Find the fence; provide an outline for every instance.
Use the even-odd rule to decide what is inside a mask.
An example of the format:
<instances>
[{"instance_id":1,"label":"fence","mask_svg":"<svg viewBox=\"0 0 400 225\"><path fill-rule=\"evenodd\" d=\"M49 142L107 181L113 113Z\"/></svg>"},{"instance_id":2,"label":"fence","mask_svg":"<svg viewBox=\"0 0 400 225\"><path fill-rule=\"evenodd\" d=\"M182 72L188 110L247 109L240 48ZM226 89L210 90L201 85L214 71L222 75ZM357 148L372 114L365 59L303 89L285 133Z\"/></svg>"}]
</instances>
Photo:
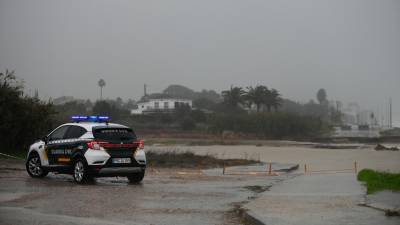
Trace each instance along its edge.
<instances>
[{"instance_id":1,"label":"fence","mask_svg":"<svg viewBox=\"0 0 400 225\"><path fill-rule=\"evenodd\" d=\"M226 167L225 164L223 165L222 172L223 175L254 175L273 176L278 176L278 173L274 172L272 169L272 163L267 163L269 164L266 164L265 170L235 170L231 169L234 167Z\"/></svg>"},{"instance_id":2,"label":"fence","mask_svg":"<svg viewBox=\"0 0 400 225\"><path fill-rule=\"evenodd\" d=\"M304 174L310 174L308 175L315 174L332 173L353 173L353 171L356 175L358 172L358 164L355 160L352 168L344 168L332 169L314 170L311 169L310 165L306 164L304 166Z\"/></svg>"}]
</instances>

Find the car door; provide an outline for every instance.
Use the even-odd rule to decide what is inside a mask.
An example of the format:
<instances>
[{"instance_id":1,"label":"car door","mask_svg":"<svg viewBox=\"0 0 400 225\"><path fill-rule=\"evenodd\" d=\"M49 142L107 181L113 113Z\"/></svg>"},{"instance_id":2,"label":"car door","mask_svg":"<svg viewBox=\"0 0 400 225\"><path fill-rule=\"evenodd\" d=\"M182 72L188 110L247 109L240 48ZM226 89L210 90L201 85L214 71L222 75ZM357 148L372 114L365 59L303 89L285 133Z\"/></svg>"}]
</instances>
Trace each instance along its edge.
<instances>
[{"instance_id":1,"label":"car door","mask_svg":"<svg viewBox=\"0 0 400 225\"><path fill-rule=\"evenodd\" d=\"M76 151L82 151L83 149L83 140L79 139L81 136L87 132L87 130L81 126L71 125L68 129L64 137L63 144L64 151L64 155L60 156L58 160L60 163L64 163L67 164L71 162L71 158Z\"/></svg>"},{"instance_id":2,"label":"car door","mask_svg":"<svg viewBox=\"0 0 400 225\"><path fill-rule=\"evenodd\" d=\"M57 160L61 157L65 155L64 149L65 150L64 138L70 126L71 125L65 125L59 127L49 134L47 138L46 151L48 157L49 165L60 165L60 162Z\"/></svg>"}]
</instances>

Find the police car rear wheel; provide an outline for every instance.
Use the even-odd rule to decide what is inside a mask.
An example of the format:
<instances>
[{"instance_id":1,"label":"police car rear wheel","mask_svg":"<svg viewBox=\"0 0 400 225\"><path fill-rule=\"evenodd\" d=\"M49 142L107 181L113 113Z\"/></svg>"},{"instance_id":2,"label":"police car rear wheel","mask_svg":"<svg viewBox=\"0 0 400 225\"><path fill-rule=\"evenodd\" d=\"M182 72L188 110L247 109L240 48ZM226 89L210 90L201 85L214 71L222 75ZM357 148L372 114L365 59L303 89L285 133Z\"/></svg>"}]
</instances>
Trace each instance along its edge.
<instances>
[{"instance_id":1,"label":"police car rear wheel","mask_svg":"<svg viewBox=\"0 0 400 225\"><path fill-rule=\"evenodd\" d=\"M26 167L28 174L32 177L36 178L40 178L44 177L49 173L46 171L42 168L40 159L39 155L35 154L31 154L28 159L26 163Z\"/></svg>"},{"instance_id":2,"label":"police car rear wheel","mask_svg":"<svg viewBox=\"0 0 400 225\"><path fill-rule=\"evenodd\" d=\"M139 183L143 180L145 173L145 171L141 172L136 174L134 174L127 176L127 177L129 181L129 183L135 184Z\"/></svg>"},{"instance_id":3,"label":"police car rear wheel","mask_svg":"<svg viewBox=\"0 0 400 225\"><path fill-rule=\"evenodd\" d=\"M82 159L77 159L74 164L73 171L73 176L75 181L80 184L86 183L92 180L92 179L88 172L87 165Z\"/></svg>"}]
</instances>

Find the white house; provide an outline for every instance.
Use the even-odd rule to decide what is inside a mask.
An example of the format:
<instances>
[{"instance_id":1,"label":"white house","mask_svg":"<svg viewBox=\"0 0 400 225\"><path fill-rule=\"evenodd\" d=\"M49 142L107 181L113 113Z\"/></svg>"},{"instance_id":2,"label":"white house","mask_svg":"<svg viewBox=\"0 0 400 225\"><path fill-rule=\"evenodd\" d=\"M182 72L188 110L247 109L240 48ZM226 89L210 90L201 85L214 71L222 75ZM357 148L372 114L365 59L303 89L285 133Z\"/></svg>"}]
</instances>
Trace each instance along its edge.
<instances>
[{"instance_id":1,"label":"white house","mask_svg":"<svg viewBox=\"0 0 400 225\"><path fill-rule=\"evenodd\" d=\"M131 114L143 114L159 112L171 112L177 107L181 105L186 105L192 108L192 100L185 99L167 98L164 98L160 99L150 99L145 101L139 102L138 102L134 109L131 110Z\"/></svg>"}]
</instances>

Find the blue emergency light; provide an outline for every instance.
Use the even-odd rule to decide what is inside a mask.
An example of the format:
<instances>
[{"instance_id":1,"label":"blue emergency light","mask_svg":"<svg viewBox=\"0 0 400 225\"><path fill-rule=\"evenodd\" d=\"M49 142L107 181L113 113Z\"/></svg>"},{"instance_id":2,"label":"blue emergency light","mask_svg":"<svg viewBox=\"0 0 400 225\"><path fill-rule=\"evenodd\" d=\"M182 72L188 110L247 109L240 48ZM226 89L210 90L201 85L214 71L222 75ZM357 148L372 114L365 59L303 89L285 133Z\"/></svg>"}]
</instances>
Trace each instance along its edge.
<instances>
[{"instance_id":1,"label":"blue emergency light","mask_svg":"<svg viewBox=\"0 0 400 225\"><path fill-rule=\"evenodd\" d=\"M75 122L105 122L109 122L110 118L109 116L88 116L78 115L76 116L72 116L71 119Z\"/></svg>"}]
</instances>

